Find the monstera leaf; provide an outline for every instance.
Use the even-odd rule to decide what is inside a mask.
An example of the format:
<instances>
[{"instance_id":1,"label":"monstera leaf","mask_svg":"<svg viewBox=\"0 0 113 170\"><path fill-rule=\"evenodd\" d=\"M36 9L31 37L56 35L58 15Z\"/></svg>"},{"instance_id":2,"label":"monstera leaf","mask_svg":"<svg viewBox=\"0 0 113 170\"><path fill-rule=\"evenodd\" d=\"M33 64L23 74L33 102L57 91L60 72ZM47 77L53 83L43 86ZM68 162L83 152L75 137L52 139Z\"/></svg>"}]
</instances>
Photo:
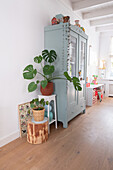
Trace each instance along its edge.
<instances>
[{"instance_id":1,"label":"monstera leaf","mask_svg":"<svg viewBox=\"0 0 113 170\"><path fill-rule=\"evenodd\" d=\"M69 80L71 83L72 79L69 75L68 72L64 72L64 76L68 79L66 80Z\"/></svg>"},{"instance_id":2,"label":"monstera leaf","mask_svg":"<svg viewBox=\"0 0 113 170\"><path fill-rule=\"evenodd\" d=\"M24 79L33 79L36 75L37 74L37 70L33 68L33 65L27 65L29 66L25 67L23 75Z\"/></svg>"},{"instance_id":3,"label":"monstera leaf","mask_svg":"<svg viewBox=\"0 0 113 170\"><path fill-rule=\"evenodd\" d=\"M79 91L83 90L82 89L79 79L77 77L73 77L73 84L75 89Z\"/></svg>"},{"instance_id":4,"label":"monstera leaf","mask_svg":"<svg viewBox=\"0 0 113 170\"><path fill-rule=\"evenodd\" d=\"M76 77L71 78L68 73L69 72L64 72L64 75L68 81L73 82L73 83L75 90L81 91L82 89L79 79Z\"/></svg>"},{"instance_id":5,"label":"monstera leaf","mask_svg":"<svg viewBox=\"0 0 113 170\"><path fill-rule=\"evenodd\" d=\"M53 50L50 51L50 52L47 50L43 50L42 53L43 59L47 62L51 63L55 61L57 57L57 55L55 51Z\"/></svg>"},{"instance_id":6,"label":"monstera leaf","mask_svg":"<svg viewBox=\"0 0 113 170\"><path fill-rule=\"evenodd\" d=\"M54 71L55 70L53 65L45 65L43 69L44 76L45 75L49 75L53 73Z\"/></svg>"},{"instance_id":7,"label":"monstera leaf","mask_svg":"<svg viewBox=\"0 0 113 170\"><path fill-rule=\"evenodd\" d=\"M34 62L37 63L41 63L42 59L42 58L41 54L40 56L36 56L34 59Z\"/></svg>"}]
</instances>

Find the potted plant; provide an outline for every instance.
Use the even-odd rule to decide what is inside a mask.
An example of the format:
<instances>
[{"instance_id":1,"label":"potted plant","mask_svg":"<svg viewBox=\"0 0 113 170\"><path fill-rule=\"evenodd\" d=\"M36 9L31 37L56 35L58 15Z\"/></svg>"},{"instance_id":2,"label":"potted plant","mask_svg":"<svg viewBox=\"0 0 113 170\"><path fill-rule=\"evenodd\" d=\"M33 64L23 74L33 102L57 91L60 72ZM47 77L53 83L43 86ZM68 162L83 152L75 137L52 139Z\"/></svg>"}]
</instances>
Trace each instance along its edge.
<instances>
[{"instance_id":1,"label":"potted plant","mask_svg":"<svg viewBox=\"0 0 113 170\"><path fill-rule=\"evenodd\" d=\"M34 120L37 121L43 121L44 120L44 116L45 110L44 106L49 104L49 103L47 100L45 103L44 99L41 99L40 102L38 98L35 99L33 99L30 103L31 108L32 108Z\"/></svg>"},{"instance_id":2,"label":"potted plant","mask_svg":"<svg viewBox=\"0 0 113 170\"><path fill-rule=\"evenodd\" d=\"M45 95L51 95L53 92L53 84L52 80L61 79L67 80L73 83L74 86L76 90L80 91L82 90L80 82L78 78L76 77L70 77L68 73L69 72L63 72L65 73L61 76L53 76L53 74L55 70L55 66L53 64L54 61L56 60L57 56L56 52L53 50L47 51L49 50L43 50L42 53L42 55L37 56L34 58L34 62L40 64L42 68L42 72L37 71L37 69L33 68L33 65L29 65L24 69L23 74L24 79L33 79L38 74L40 75L45 79L40 81L41 80L37 79L36 82L31 82L28 86L28 91L31 92L35 91L37 88L39 83L41 84L40 89L42 94ZM65 77L62 77L63 76Z\"/></svg>"}]
</instances>

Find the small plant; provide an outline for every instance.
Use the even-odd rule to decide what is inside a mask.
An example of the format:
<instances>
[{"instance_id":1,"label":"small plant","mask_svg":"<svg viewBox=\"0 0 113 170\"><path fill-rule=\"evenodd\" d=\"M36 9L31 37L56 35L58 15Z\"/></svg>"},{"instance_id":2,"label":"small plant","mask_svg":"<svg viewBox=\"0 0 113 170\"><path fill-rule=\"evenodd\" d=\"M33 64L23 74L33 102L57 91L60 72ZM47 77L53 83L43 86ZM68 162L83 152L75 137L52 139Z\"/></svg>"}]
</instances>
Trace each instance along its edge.
<instances>
[{"instance_id":1,"label":"small plant","mask_svg":"<svg viewBox=\"0 0 113 170\"><path fill-rule=\"evenodd\" d=\"M82 90L80 82L78 78L76 77L70 77L68 73L69 72L64 72L64 74L63 75L53 76L54 70L55 72L55 66L51 64L56 60L57 56L56 52L53 50L50 51L50 52L47 50L43 50L42 53L42 55L37 56L34 58L34 62L41 65L42 69L42 72L37 71L37 69L35 69L34 70L33 65L29 65L24 69L23 74L24 79L28 79L30 80L34 78L35 78L36 75L39 74L45 79L40 81L38 78L36 81L37 82L31 82L28 86L28 91L31 92L35 91L36 90L38 86L36 86L40 83L43 89L47 86L48 82L51 82L53 80L60 79L67 80L73 83L75 89L79 91L81 91ZM43 67L42 61L46 62L46 63Z\"/></svg>"},{"instance_id":2,"label":"small plant","mask_svg":"<svg viewBox=\"0 0 113 170\"><path fill-rule=\"evenodd\" d=\"M44 99L41 99L40 102L38 98L35 99L33 99L30 103L31 108L33 108L35 110L43 110L45 105L48 105L49 103L47 100L46 103Z\"/></svg>"}]
</instances>

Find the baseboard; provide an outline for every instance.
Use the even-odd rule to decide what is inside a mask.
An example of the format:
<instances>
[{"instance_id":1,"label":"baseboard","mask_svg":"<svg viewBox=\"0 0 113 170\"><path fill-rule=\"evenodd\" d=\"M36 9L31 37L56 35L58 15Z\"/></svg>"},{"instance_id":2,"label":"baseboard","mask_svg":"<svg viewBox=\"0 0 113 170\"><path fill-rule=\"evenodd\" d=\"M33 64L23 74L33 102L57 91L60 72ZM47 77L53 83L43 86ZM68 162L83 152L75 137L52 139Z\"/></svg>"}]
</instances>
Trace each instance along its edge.
<instances>
[{"instance_id":1,"label":"baseboard","mask_svg":"<svg viewBox=\"0 0 113 170\"><path fill-rule=\"evenodd\" d=\"M20 137L20 135L19 131L15 131L17 132L12 133L9 135L5 137L0 139L0 147L1 147L16 139Z\"/></svg>"}]
</instances>

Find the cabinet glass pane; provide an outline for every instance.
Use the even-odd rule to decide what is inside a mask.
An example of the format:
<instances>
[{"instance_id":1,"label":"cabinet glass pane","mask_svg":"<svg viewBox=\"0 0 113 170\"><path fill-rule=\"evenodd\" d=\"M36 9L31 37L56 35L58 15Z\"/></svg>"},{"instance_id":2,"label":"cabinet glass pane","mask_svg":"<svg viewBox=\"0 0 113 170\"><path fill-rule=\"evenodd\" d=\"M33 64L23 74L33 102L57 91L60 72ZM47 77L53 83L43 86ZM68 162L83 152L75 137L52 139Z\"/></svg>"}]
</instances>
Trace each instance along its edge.
<instances>
[{"instance_id":1,"label":"cabinet glass pane","mask_svg":"<svg viewBox=\"0 0 113 170\"><path fill-rule=\"evenodd\" d=\"M80 50L79 63L79 77L81 81L82 92L81 90L79 93L79 97L82 98L85 96L85 61L86 53L85 55L86 49L86 44L84 41L83 42L81 38L80 46Z\"/></svg>"},{"instance_id":2,"label":"cabinet glass pane","mask_svg":"<svg viewBox=\"0 0 113 170\"><path fill-rule=\"evenodd\" d=\"M79 72L80 80L84 80L85 78L85 51L86 45L82 40L81 42L81 48L79 62Z\"/></svg>"},{"instance_id":3,"label":"cabinet glass pane","mask_svg":"<svg viewBox=\"0 0 113 170\"><path fill-rule=\"evenodd\" d=\"M76 71L77 57L77 38L72 36L71 37L70 45L69 60L70 60L69 63L69 74L71 77L76 76ZM73 105L77 104L77 92L74 88L73 83L70 83L69 81L68 86L68 101L70 105L71 108L72 106Z\"/></svg>"},{"instance_id":4,"label":"cabinet glass pane","mask_svg":"<svg viewBox=\"0 0 113 170\"><path fill-rule=\"evenodd\" d=\"M69 73L71 77L76 76L76 62L77 48L77 39L76 38L71 36L70 50L70 70L69 68L70 72Z\"/></svg>"}]
</instances>

